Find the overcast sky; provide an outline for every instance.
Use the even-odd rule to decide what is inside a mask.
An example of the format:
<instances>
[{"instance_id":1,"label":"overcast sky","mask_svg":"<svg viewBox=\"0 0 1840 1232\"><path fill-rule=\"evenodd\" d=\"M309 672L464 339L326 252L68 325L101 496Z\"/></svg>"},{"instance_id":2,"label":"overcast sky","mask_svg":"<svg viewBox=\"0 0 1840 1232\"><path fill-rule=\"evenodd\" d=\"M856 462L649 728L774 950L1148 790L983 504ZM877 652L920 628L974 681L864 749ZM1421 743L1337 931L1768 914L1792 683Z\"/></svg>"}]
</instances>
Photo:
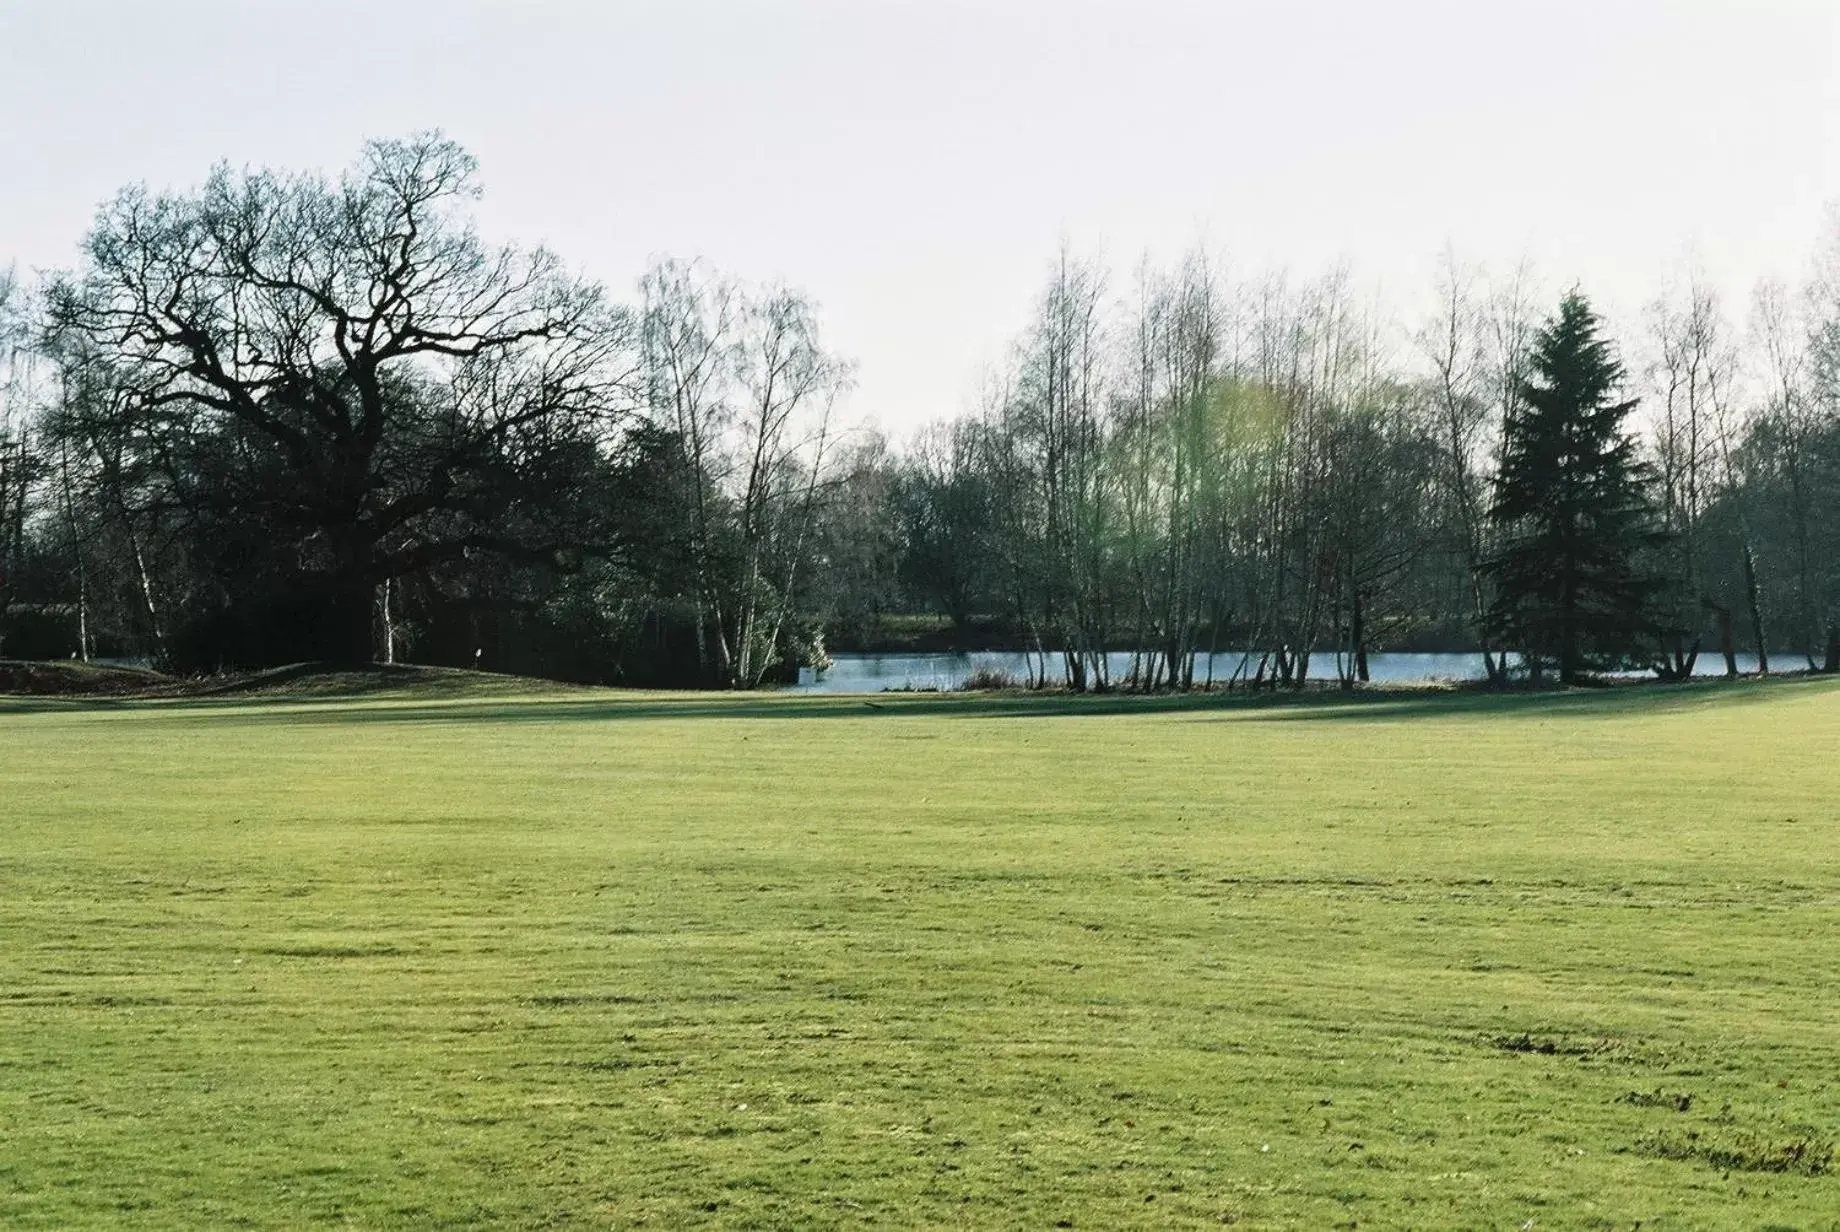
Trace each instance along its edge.
<instances>
[{"instance_id":1,"label":"overcast sky","mask_svg":"<svg viewBox=\"0 0 1840 1232\"><path fill-rule=\"evenodd\" d=\"M817 0L285 3L275 0L0 0L0 260L29 269L70 264L94 207L126 183L189 187L215 163L339 169L367 138L442 127L483 160L482 224L495 237L547 243L586 272L626 292L653 255L704 256L737 276L795 282L819 299L830 339L861 364L854 411L897 431L965 409L980 370L1021 326L1060 241L1111 258L1121 281L1143 251L1169 257L1200 240L1242 269L1282 266L1310 275L1341 261L1403 308L1424 297L1443 249L1501 267L1531 257L1552 286L1577 282L1626 321L1690 253L1736 298L1760 275L1798 276L1821 240L1826 204L1840 199L1840 4L1832 0L1365 0L1186 3Z\"/></svg>"}]
</instances>

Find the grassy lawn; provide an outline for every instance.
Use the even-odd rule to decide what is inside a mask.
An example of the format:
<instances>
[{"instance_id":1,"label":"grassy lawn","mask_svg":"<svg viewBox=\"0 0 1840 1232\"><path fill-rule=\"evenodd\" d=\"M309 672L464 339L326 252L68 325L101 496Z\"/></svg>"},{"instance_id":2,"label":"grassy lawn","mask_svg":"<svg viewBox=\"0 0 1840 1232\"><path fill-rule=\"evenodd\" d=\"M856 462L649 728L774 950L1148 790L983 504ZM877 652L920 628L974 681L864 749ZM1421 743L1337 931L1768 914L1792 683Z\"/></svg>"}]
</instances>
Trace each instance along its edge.
<instances>
[{"instance_id":1,"label":"grassy lawn","mask_svg":"<svg viewBox=\"0 0 1840 1232\"><path fill-rule=\"evenodd\" d=\"M860 1226L1722 1228L1840 1228L1840 792L1840 688L1796 682L1512 698L1450 696L1264 705L980 697L732 698L493 690L141 701L0 700L0 1226Z\"/></svg>"}]
</instances>

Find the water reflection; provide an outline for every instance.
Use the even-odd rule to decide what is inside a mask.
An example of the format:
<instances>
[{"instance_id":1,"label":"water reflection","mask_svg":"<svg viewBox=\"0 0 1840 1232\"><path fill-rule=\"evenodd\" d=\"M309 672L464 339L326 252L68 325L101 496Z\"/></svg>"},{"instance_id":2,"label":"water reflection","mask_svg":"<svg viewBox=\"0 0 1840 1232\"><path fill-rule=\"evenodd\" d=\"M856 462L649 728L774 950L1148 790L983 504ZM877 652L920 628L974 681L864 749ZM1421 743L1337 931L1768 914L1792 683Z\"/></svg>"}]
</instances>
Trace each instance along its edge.
<instances>
[{"instance_id":1,"label":"water reflection","mask_svg":"<svg viewBox=\"0 0 1840 1232\"><path fill-rule=\"evenodd\" d=\"M1006 674L1023 683L1029 679L1031 662L1039 673L1041 658L1020 652L901 654L839 654L832 668L821 674L803 668L794 691L824 694L854 694L906 689L957 690L972 672L983 670ZM1463 653L1378 653L1368 656L1372 683L1393 684L1472 681L1485 678L1482 655ZM1255 672L1258 660L1238 651L1197 656L1195 681L1222 683ZM1337 657L1332 653L1311 656L1309 679L1330 682L1338 679ZM1108 654L1108 670L1114 683L1128 678L1134 657L1126 651ZM1723 656L1702 653L1696 665L1696 676L1717 676L1724 673ZM1061 664L1058 654L1047 657L1050 680L1058 683ZM1739 671L1756 671L1755 655L1738 655Z\"/></svg>"}]
</instances>

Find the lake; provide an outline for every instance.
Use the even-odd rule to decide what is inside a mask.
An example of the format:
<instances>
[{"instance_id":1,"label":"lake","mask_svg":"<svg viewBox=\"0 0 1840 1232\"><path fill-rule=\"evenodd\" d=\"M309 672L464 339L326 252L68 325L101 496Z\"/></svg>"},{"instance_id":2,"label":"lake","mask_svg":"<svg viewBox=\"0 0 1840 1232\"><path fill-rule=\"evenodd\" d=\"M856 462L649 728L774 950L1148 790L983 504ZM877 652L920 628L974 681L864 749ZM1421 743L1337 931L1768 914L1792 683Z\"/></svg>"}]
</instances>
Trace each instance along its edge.
<instances>
[{"instance_id":1,"label":"lake","mask_svg":"<svg viewBox=\"0 0 1840 1232\"><path fill-rule=\"evenodd\" d=\"M832 667L821 674L805 667L792 691L825 694L855 694L907 689L956 690L971 672L981 669L1007 672L1020 681L1027 680L1031 656L1018 652L987 651L964 653L900 654L837 654ZM1375 684L1402 684L1480 680L1486 678L1480 653L1374 653L1369 656L1370 677ZM1242 651L1212 655L1213 679L1223 683L1241 669ZM1337 679L1337 659L1333 652L1311 656L1310 679L1331 682ZM1724 674L1722 655L1701 653L1694 674L1709 677ZM1126 651L1107 655L1113 681L1127 677L1133 656ZM1198 685L1208 677L1209 655L1198 655L1195 676ZM1740 672L1756 671L1755 655L1737 655ZM1050 672L1060 672L1059 655L1049 657Z\"/></svg>"}]
</instances>

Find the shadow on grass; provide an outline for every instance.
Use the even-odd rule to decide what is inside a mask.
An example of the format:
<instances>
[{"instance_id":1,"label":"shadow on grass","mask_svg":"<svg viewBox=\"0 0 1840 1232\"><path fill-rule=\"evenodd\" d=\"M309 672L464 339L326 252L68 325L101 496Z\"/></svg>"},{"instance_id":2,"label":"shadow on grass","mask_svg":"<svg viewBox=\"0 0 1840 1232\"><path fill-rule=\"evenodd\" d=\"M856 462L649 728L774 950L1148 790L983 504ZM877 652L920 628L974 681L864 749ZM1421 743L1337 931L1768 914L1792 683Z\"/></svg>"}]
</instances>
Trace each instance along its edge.
<instances>
[{"instance_id":1,"label":"shadow on grass","mask_svg":"<svg viewBox=\"0 0 1840 1232\"><path fill-rule=\"evenodd\" d=\"M533 696L500 690L470 691L458 688L200 696L152 700L125 698L0 698L0 717L41 713L130 712L151 717L166 715L281 724L541 723L719 719L738 720L1072 718L1161 714L1276 722L1364 722L1496 716L1611 717L1750 705L1822 687L1821 678L1781 677L1764 680L1652 683L1559 691L1385 689L1351 692L1325 691L1296 694L1084 695L1053 693L894 694L825 696L773 693L648 694L585 689Z\"/></svg>"}]
</instances>

